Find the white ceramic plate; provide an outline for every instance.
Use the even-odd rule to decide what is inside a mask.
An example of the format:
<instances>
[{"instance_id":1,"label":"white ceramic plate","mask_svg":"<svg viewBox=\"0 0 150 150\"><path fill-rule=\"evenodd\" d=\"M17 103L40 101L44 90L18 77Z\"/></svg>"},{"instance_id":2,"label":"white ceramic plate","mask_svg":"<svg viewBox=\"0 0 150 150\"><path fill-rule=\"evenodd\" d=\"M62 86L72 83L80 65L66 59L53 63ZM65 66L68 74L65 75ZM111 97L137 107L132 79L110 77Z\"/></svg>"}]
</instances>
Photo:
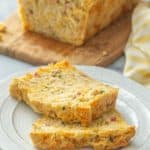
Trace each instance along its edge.
<instances>
[{"instance_id":1,"label":"white ceramic plate","mask_svg":"<svg viewBox=\"0 0 150 150\"><path fill-rule=\"evenodd\" d=\"M123 115L129 123L135 125L137 129L136 135L133 139L131 144L123 150L150 150L150 93L148 90L134 82L112 71L97 67L79 66L77 67L86 73L90 76L96 79L107 83L120 88L119 96L117 103L117 108ZM9 84L12 78L19 76L24 74L26 72L22 72L11 76L4 81L0 82L0 150L35 150L31 142L29 135L32 123L40 116L33 112L28 106L21 102L14 100L9 94L8 87L9 89Z\"/></svg>"}]
</instances>

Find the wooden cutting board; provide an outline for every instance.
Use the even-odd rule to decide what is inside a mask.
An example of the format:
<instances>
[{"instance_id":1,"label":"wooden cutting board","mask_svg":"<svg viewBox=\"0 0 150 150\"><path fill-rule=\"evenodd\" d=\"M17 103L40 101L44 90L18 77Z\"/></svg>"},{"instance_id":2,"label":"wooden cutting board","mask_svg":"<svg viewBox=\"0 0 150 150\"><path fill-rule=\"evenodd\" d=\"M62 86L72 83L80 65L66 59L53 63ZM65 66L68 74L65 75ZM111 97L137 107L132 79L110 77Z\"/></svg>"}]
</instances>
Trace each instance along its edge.
<instances>
[{"instance_id":1,"label":"wooden cutting board","mask_svg":"<svg viewBox=\"0 0 150 150\"><path fill-rule=\"evenodd\" d=\"M121 18L98 34L94 37L88 41L82 46L77 47L67 44L48 38L46 38L39 34L28 32L26 33L22 31L21 23L16 12L15 14L8 18L5 22L8 31L4 34L3 39L0 43L0 53L25 61L29 63L37 65L46 64L51 62L55 62L63 59L68 60L74 64L95 65L106 66L110 64L123 54L123 51L127 41L130 32L131 26L131 13Z\"/></svg>"}]
</instances>

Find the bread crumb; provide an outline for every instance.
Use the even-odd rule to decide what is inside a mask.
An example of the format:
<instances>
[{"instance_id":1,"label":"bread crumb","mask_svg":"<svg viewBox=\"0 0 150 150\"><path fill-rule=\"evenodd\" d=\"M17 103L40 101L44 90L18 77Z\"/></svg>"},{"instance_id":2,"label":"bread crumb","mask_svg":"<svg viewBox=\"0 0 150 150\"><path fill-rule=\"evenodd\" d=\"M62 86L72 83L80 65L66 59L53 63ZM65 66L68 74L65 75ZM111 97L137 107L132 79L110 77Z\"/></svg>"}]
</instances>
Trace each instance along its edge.
<instances>
[{"instance_id":1,"label":"bread crumb","mask_svg":"<svg viewBox=\"0 0 150 150\"><path fill-rule=\"evenodd\" d=\"M103 56L107 56L108 55L107 51L103 51L102 54Z\"/></svg>"},{"instance_id":2,"label":"bread crumb","mask_svg":"<svg viewBox=\"0 0 150 150\"><path fill-rule=\"evenodd\" d=\"M3 33L0 32L0 43L3 39Z\"/></svg>"},{"instance_id":3,"label":"bread crumb","mask_svg":"<svg viewBox=\"0 0 150 150\"><path fill-rule=\"evenodd\" d=\"M6 28L5 24L1 23L0 24L0 32L6 32Z\"/></svg>"},{"instance_id":4,"label":"bread crumb","mask_svg":"<svg viewBox=\"0 0 150 150\"><path fill-rule=\"evenodd\" d=\"M0 41L2 41L3 35L6 31L6 25L4 23L0 23Z\"/></svg>"}]
</instances>

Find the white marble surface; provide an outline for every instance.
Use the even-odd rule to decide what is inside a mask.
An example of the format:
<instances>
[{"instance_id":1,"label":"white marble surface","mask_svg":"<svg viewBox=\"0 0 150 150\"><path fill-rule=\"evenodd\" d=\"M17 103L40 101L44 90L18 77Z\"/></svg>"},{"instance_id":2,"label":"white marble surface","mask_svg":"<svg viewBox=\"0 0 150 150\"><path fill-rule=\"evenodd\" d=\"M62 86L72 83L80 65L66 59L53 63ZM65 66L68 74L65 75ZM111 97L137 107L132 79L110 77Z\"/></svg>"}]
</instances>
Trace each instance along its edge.
<instances>
[{"instance_id":1,"label":"white marble surface","mask_svg":"<svg viewBox=\"0 0 150 150\"><path fill-rule=\"evenodd\" d=\"M33 66L24 62L22 62L18 60L13 59L6 56L4 56L0 54L0 80L1 80L13 73L23 70L27 70L26 69L31 67ZM0 0L0 21L2 21L6 18L14 11L17 9L17 0ZM109 68L118 72L122 73L124 65L125 60L124 57L122 57L119 59L111 65L107 68Z\"/></svg>"}]
</instances>

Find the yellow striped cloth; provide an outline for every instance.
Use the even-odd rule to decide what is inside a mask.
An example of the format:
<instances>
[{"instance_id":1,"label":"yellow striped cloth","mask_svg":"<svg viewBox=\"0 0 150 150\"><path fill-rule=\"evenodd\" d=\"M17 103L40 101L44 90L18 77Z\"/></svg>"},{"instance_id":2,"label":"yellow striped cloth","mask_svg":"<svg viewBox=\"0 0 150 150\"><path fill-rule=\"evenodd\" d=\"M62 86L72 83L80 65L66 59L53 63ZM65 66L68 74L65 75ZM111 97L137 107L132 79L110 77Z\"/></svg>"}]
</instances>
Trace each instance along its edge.
<instances>
[{"instance_id":1,"label":"yellow striped cloth","mask_svg":"<svg viewBox=\"0 0 150 150\"><path fill-rule=\"evenodd\" d=\"M124 74L134 80L135 80L140 83L147 87L150 87L150 2L141 2L136 8L133 14L132 21L132 31L128 41L127 45L125 49L126 61L124 72Z\"/></svg>"}]
</instances>

